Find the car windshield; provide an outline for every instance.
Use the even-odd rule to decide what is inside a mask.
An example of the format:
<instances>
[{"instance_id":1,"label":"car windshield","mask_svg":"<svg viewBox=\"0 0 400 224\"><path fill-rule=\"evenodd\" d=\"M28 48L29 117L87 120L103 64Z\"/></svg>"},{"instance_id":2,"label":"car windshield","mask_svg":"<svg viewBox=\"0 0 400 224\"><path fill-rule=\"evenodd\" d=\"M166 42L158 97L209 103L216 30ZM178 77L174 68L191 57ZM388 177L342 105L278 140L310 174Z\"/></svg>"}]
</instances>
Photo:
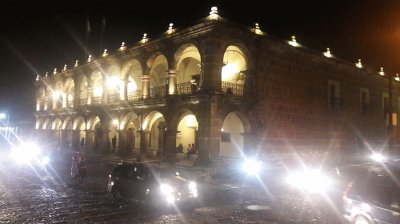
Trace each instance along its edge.
<instances>
[{"instance_id":1,"label":"car windshield","mask_svg":"<svg viewBox=\"0 0 400 224\"><path fill-rule=\"evenodd\" d=\"M151 171L153 176L159 178L166 178L173 177L177 176L176 172L173 171L167 167L154 167L150 168Z\"/></svg>"}]
</instances>

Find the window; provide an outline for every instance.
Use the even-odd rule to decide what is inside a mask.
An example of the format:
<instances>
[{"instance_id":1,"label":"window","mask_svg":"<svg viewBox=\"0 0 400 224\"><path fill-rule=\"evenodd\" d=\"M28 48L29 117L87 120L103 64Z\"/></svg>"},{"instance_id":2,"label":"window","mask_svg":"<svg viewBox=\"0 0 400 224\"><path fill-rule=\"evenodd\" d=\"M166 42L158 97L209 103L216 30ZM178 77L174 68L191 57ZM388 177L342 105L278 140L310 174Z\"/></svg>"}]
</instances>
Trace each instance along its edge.
<instances>
[{"instance_id":1,"label":"window","mask_svg":"<svg viewBox=\"0 0 400 224\"><path fill-rule=\"evenodd\" d=\"M328 87L328 100L329 108L333 110L339 110L340 108L341 103L340 94L340 83L336 81L329 80Z\"/></svg>"},{"instance_id":2,"label":"window","mask_svg":"<svg viewBox=\"0 0 400 224\"><path fill-rule=\"evenodd\" d=\"M364 88L361 88L360 91L360 104L361 114L367 114L369 111L369 90Z\"/></svg>"}]
</instances>

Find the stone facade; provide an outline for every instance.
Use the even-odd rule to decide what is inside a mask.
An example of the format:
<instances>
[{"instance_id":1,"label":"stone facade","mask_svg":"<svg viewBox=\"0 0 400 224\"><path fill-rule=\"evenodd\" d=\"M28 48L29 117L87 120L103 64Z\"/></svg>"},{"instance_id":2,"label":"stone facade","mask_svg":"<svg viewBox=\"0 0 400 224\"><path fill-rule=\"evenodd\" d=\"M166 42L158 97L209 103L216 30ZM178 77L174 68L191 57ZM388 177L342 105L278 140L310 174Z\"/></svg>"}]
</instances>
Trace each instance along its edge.
<instances>
[{"instance_id":1,"label":"stone facade","mask_svg":"<svg viewBox=\"0 0 400 224\"><path fill-rule=\"evenodd\" d=\"M393 78L391 95L387 76L381 76L378 71L370 68L359 68L352 64L336 58L327 58L322 53L303 47L294 47L283 41L226 20L222 18L214 19L207 17L192 27L163 34L158 38L143 40L130 47L123 46L115 52L96 57L90 61L47 77L40 77L36 83L37 95L36 130L48 139L54 140L62 147L78 148L80 139L84 136L86 150L101 150L108 147L112 127L118 137L118 147L121 152L126 148L135 149L144 154L152 153L160 159L174 160L176 153L175 149L182 129L181 122L185 116L194 115L198 125L192 126L200 165L221 159L221 154L231 155L229 149L247 153L259 152L265 156L272 156L317 151L337 154L362 148L366 143L376 146L383 145L387 137L387 113L391 109L388 98L392 98L393 113L397 114L399 98L398 83ZM225 66L238 64L242 67L225 77L224 72ZM115 75L118 79L117 90L111 90L107 84ZM240 146L233 144L239 138ZM223 141L226 136L233 138ZM397 134L397 125L393 133Z\"/></svg>"}]
</instances>

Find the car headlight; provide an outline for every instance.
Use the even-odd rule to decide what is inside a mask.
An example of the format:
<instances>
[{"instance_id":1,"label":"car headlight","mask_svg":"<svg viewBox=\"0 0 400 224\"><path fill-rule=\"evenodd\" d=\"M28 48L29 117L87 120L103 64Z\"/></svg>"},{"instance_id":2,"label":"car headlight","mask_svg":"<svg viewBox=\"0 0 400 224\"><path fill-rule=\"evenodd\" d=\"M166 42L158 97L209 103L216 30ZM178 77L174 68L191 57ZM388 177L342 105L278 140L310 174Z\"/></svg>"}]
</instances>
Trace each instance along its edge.
<instances>
[{"instance_id":1,"label":"car headlight","mask_svg":"<svg viewBox=\"0 0 400 224\"><path fill-rule=\"evenodd\" d=\"M196 197L198 196L197 185L195 182L191 181L189 184L189 187L188 185L190 193L195 197Z\"/></svg>"},{"instance_id":2,"label":"car headlight","mask_svg":"<svg viewBox=\"0 0 400 224\"><path fill-rule=\"evenodd\" d=\"M248 159L250 160L246 160L244 164L242 165L242 169L249 175L258 175L258 174L261 169L261 161L256 161L252 159Z\"/></svg>"},{"instance_id":3,"label":"car headlight","mask_svg":"<svg viewBox=\"0 0 400 224\"><path fill-rule=\"evenodd\" d=\"M37 159L40 153L39 147L36 144L32 143L23 143L17 147L13 148L11 152L11 156L17 163L21 164L28 163L32 160Z\"/></svg>"},{"instance_id":4,"label":"car headlight","mask_svg":"<svg viewBox=\"0 0 400 224\"><path fill-rule=\"evenodd\" d=\"M331 181L328 177L324 175L318 170L307 169L301 172L299 172L293 173L288 176L287 180L289 184L301 190L318 193L322 193L326 191L329 187L331 185Z\"/></svg>"},{"instance_id":5,"label":"car headlight","mask_svg":"<svg viewBox=\"0 0 400 224\"><path fill-rule=\"evenodd\" d=\"M44 156L40 162L40 163L42 166L46 166L50 161L50 158L46 156Z\"/></svg>"},{"instance_id":6,"label":"car headlight","mask_svg":"<svg viewBox=\"0 0 400 224\"><path fill-rule=\"evenodd\" d=\"M166 184L161 184L160 187L160 191L165 195L171 195L173 191L173 189L170 185Z\"/></svg>"}]
</instances>

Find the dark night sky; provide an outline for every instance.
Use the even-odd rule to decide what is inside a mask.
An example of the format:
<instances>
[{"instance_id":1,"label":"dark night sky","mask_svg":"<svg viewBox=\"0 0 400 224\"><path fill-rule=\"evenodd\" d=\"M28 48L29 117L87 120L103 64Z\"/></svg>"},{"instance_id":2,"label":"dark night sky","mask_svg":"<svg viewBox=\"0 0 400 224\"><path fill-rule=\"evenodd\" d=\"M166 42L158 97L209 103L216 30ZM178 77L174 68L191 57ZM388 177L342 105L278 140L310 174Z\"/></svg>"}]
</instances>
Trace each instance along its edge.
<instances>
[{"instance_id":1,"label":"dark night sky","mask_svg":"<svg viewBox=\"0 0 400 224\"><path fill-rule=\"evenodd\" d=\"M118 48L121 42L125 41L128 47L140 40L145 31L150 37L158 35L166 30L171 21L178 27L185 27L208 15L211 6L217 5L220 16L252 27L255 21L260 23L261 29L269 34L286 40L294 33L299 42L308 47L323 52L328 46L335 56L353 62L360 58L369 66L378 68L383 66L385 71L400 72L400 47L400 0L330 1L275 0L255 1L144 1L108 1L103 3L75 1L53 1L49 3L35 1L36 6L27 6L22 2L4 3L0 9L0 111L10 112L12 120L20 120L28 117L33 118L34 108L34 80L37 74L51 73L56 66L60 71L64 64L72 65L76 59L84 60L82 46L85 41L86 19L88 14L91 23L90 46L95 56L100 54L100 35L102 15L106 17L106 28L103 45L111 52Z\"/></svg>"}]
</instances>

